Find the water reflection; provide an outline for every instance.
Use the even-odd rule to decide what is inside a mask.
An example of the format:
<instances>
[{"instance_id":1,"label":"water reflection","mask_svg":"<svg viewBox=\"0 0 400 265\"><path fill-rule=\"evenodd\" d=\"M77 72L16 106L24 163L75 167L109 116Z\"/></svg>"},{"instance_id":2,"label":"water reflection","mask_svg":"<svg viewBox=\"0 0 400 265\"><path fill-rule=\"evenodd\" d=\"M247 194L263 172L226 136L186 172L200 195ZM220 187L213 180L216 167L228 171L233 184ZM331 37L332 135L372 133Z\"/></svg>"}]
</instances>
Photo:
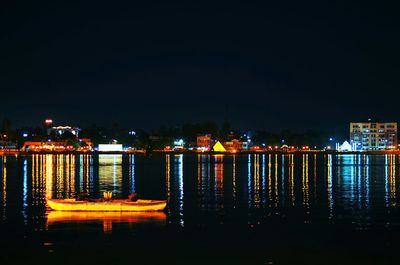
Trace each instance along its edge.
<instances>
[{"instance_id":1,"label":"water reflection","mask_svg":"<svg viewBox=\"0 0 400 265\"><path fill-rule=\"evenodd\" d=\"M309 167L308 162L308 154L304 154L302 158L302 182L303 202L303 206L306 210L306 213L309 214L310 207L309 196L309 189L308 170Z\"/></svg>"},{"instance_id":2,"label":"water reflection","mask_svg":"<svg viewBox=\"0 0 400 265\"><path fill-rule=\"evenodd\" d=\"M261 203L260 194L260 155L258 154L254 154L254 198L253 196L254 207L259 208Z\"/></svg>"},{"instance_id":3,"label":"water reflection","mask_svg":"<svg viewBox=\"0 0 400 265\"><path fill-rule=\"evenodd\" d=\"M396 162L396 157L393 153L389 155L385 155L385 197L386 207L395 207L396 205L396 166L395 168Z\"/></svg>"},{"instance_id":4,"label":"water reflection","mask_svg":"<svg viewBox=\"0 0 400 265\"><path fill-rule=\"evenodd\" d=\"M60 226L68 224L81 224L83 225L93 223L101 223L104 233L108 234L112 233L113 229L113 225L118 223L135 224L150 224L154 225L161 226L165 225L166 215L162 212L79 212L57 211L53 211L48 214L47 219L47 229L50 230L57 229L57 226Z\"/></svg>"},{"instance_id":5,"label":"water reflection","mask_svg":"<svg viewBox=\"0 0 400 265\"><path fill-rule=\"evenodd\" d=\"M262 199L262 203L264 206L267 202L266 187L266 156L264 153L262 156L262 166L261 171L262 191L262 196L261 194Z\"/></svg>"},{"instance_id":6,"label":"water reflection","mask_svg":"<svg viewBox=\"0 0 400 265\"><path fill-rule=\"evenodd\" d=\"M289 200L291 204L291 206L294 206L295 204L296 199L295 192L294 170L294 166L295 164L294 159L294 155L289 155L288 162L288 192Z\"/></svg>"},{"instance_id":7,"label":"water reflection","mask_svg":"<svg viewBox=\"0 0 400 265\"><path fill-rule=\"evenodd\" d=\"M133 155L129 155L129 180L130 186L129 184L130 189L129 191L131 194L136 192L135 185L135 156Z\"/></svg>"},{"instance_id":8,"label":"water reflection","mask_svg":"<svg viewBox=\"0 0 400 265\"><path fill-rule=\"evenodd\" d=\"M6 219L6 215L7 197L7 167L6 169L7 157L5 156L0 156L0 160L1 172L0 170L1 176L1 185L2 197L1 195L2 201L2 220L5 221Z\"/></svg>"},{"instance_id":9,"label":"water reflection","mask_svg":"<svg viewBox=\"0 0 400 265\"><path fill-rule=\"evenodd\" d=\"M173 176L170 175L170 163L171 163L169 155L167 155L167 186L168 186L167 190L168 196L167 200L169 205L169 213L171 214L173 223L177 223L179 225L183 227L185 223L184 220L184 197L183 168L183 155L182 154L178 155L173 155Z\"/></svg>"},{"instance_id":10,"label":"water reflection","mask_svg":"<svg viewBox=\"0 0 400 265\"><path fill-rule=\"evenodd\" d=\"M326 162L327 170L327 193L329 209L329 219L332 219L333 215L333 193L332 174L332 166L333 168L332 161L332 155L330 154L328 155L327 156L327 164Z\"/></svg>"},{"instance_id":11,"label":"water reflection","mask_svg":"<svg viewBox=\"0 0 400 265\"><path fill-rule=\"evenodd\" d=\"M114 196L121 197L122 191L122 155L101 154L99 157L99 167L98 171L99 177L99 187L100 195L107 191L112 191Z\"/></svg>"},{"instance_id":12,"label":"water reflection","mask_svg":"<svg viewBox=\"0 0 400 265\"><path fill-rule=\"evenodd\" d=\"M101 197L103 191L112 191L114 197L124 197L133 192L146 195L150 198L167 199L168 204L167 213L169 223L184 227L196 223L250 222L254 224L266 221L270 218L283 218L305 222L316 220L326 220L333 223L346 221L364 228L371 224L373 220L379 217L380 222L389 221L393 222L393 217L398 211L399 192L397 192L399 173L398 155L330 154L271 154L219 155L199 154L194 156L169 154L162 156L149 157L130 155L52 155L37 154L29 156L0 156L1 220L6 222L12 214L16 215L24 225L38 224L46 215L46 198L72 198L82 191L93 197ZM105 222L104 231L111 231L112 224Z\"/></svg>"},{"instance_id":13,"label":"water reflection","mask_svg":"<svg viewBox=\"0 0 400 265\"><path fill-rule=\"evenodd\" d=\"M223 180L224 170L224 156L219 154L220 155L214 155L214 184L213 182L214 192L215 204L217 208L223 207L223 199L224 195L223 188L224 182L223 184L224 178Z\"/></svg>"},{"instance_id":14,"label":"water reflection","mask_svg":"<svg viewBox=\"0 0 400 265\"><path fill-rule=\"evenodd\" d=\"M234 202L234 206L236 203L237 196L237 192L236 175L236 157L234 154L233 158L232 167L232 194Z\"/></svg>"}]
</instances>

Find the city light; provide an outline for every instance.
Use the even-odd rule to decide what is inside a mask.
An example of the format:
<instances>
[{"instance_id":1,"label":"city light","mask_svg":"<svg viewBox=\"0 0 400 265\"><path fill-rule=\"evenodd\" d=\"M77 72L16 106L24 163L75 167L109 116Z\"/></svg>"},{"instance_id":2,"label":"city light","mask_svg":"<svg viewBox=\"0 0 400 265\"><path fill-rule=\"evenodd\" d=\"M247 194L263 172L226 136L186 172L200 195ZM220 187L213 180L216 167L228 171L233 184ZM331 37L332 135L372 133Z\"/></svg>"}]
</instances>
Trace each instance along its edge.
<instances>
[{"instance_id":1,"label":"city light","mask_svg":"<svg viewBox=\"0 0 400 265\"><path fill-rule=\"evenodd\" d=\"M53 123L53 120L51 119L45 119L45 124L48 125Z\"/></svg>"}]
</instances>

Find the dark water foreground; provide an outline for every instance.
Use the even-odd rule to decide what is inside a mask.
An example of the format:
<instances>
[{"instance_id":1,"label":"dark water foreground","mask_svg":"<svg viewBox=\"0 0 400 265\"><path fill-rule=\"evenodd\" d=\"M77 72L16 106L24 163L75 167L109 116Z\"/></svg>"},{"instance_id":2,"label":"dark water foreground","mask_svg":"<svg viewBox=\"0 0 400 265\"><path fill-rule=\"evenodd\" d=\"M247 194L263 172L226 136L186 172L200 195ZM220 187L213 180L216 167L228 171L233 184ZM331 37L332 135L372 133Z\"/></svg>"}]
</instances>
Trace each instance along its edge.
<instances>
[{"instance_id":1,"label":"dark water foreground","mask_svg":"<svg viewBox=\"0 0 400 265\"><path fill-rule=\"evenodd\" d=\"M399 184L400 176L398 155L272 155L253 154L236 156L208 155L157 155L148 157L139 155L56 155L0 156L0 264L119 264L123 263L160 264L397 264L400 238ZM70 198L83 191L95 198L101 197L104 191L112 191L114 196L122 198L135 191L143 198L166 199L169 206L165 213L140 214L118 213L69 213L51 212L46 206L46 197L61 198Z\"/></svg>"}]
</instances>

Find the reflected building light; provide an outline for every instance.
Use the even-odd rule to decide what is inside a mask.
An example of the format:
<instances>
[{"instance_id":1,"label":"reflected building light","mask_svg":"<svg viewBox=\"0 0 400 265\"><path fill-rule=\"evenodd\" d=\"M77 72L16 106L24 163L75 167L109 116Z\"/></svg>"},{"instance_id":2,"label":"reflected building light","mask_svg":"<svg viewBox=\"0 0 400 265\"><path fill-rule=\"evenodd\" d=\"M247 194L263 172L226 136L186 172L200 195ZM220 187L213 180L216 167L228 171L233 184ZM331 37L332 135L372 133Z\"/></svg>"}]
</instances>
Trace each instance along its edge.
<instances>
[{"instance_id":1,"label":"reflected building light","mask_svg":"<svg viewBox=\"0 0 400 265\"><path fill-rule=\"evenodd\" d=\"M135 187L135 155L129 155L129 171L130 189L130 193L132 194L136 192Z\"/></svg>"},{"instance_id":2,"label":"reflected building light","mask_svg":"<svg viewBox=\"0 0 400 265\"><path fill-rule=\"evenodd\" d=\"M121 195L122 179L122 155L120 154L115 155L107 154L100 154L99 157L99 161L98 170L99 178L100 194L104 194L102 193L105 192L113 191L113 197L117 197Z\"/></svg>"},{"instance_id":3,"label":"reflected building light","mask_svg":"<svg viewBox=\"0 0 400 265\"><path fill-rule=\"evenodd\" d=\"M27 166L27 162L26 157L23 162L23 199L22 212L24 223L27 224L27 220L28 216L27 217L28 205L28 177Z\"/></svg>"},{"instance_id":4,"label":"reflected building light","mask_svg":"<svg viewBox=\"0 0 400 265\"><path fill-rule=\"evenodd\" d=\"M389 206L389 189L388 172L388 154L386 154L385 157L385 177L384 175L385 183L385 205L387 209Z\"/></svg>"},{"instance_id":5,"label":"reflected building light","mask_svg":"<svg viewBox=\"0 0 400 265\"><path fill-rule=\"evenodd\" d=\"M75 155L69 155L69 161L70 165L68 168L70 169L69 174L69 184L70 182L69 191L70 197L76 196L75 195L76 191L75 190L76 184L75 186L76 174L75 176L76 172Z\"/></svg>"},{"instance_id":6,"label":"reflected building light","mask_svg":"<svg viewBox=\"0 0 400 265\"><path fill-rule=\"evenodd\" d=\"M113 179L113 194L115 194L116 188L117 175L116 166L113 166L113 175L112 173ZM113 161L114 159L113 164L116 165L116 158L114 155L113 159Z\"/></svg>"},{"instance_id":7,"label":"reflected building light","mask_svg":"<svg viewBox=\"0 0 400 265\"><path fill-rule=\"evenodd\" d=\"M214 171L215 179L215 188L216 186L215 192L217 203L222 203L221 197L222 199L223 197L223 155L214 155L215 161Z\"/></svg>"},{"instance_id":8,"label":"reflected building light","mask_svg":"<svg viewBox=\"0 0 400 265\"><path fill-rule=\"evenodd\" d=\"M314 154L314 163L313 178L314 196L314 201L317 197L317 185L316 187L317 183L317 156L318 155Z\"/></svg>"},{"instance_id":9,"label":"reflected building light","mask_svg":"<svg viewBox=\"0 0 400 265\"><path fill-rule=\"evenodd\" d=\"M83 162L84 162L82 167L83 169L83 177L84 183L82 183L82 189L84 193L86 193L90 194L91 192L90 187L93 182L93 181L91 178L92 171L91 162L91 155L85 154L84 157Z\"/></svg>"},{"instance_id":10,"label":"reflected building light","mask_svg":"<svg viewBox=\"0 0 400 265\"><path fill-rule=\"evenodd\" d=\"M86 175L85 168L85 155L81 154L80 154L78 159L79 163L78 181L79 186L77 192L86 193L87 193L85 187L87 184L87 179L85 179L85 173Z\"/></svg>"},{"instance_id":11,"label":"reflected building light","mask_svg":"<svg viewBox=\"0 0 400 265\"><path fill-rule=\"evenodd\" d=\"M392 154L390 154L389 157L389 175L388 179L389 185L388 191L389 189L389 204L391 207L395 207L396 205L396 175L395 170L396 156Z\"/></svg>"},{"instance_id":12,"label":"reflected building light","mask_svg":"<svg viewBox=\"0 0 400 265\"><path fill-rule=\"evenodd\" d=\"M285 156L283 153L281 156L281 188L281 197L282 199L281 202L283 206L285 203L285 168L284 170L285 164Z\"/></svg>"},{"instance_id":13,"label":"reflected building light","mask_svg":"<svg viewBox=\"0 0 400 265\"><path fill-rule=\"evenodd\" d=\"M275 208L277 208L279 203L278 188L278 156L279 155L275 154L275 175L274 184L275 200Z\"/></svg>"},{"instance_id":14,"label":"reflected building light","mask_svg":"<svg viewBox=\"0 0 400 265\"><path fill-rule=\"evenodd\" d=\"M361 155L358 156L357 171L357 196L358 208L361 209L362 207L362 185L361 181L362 177L362 159Z\"/></svg>"},{"instance_id":15,"label":"reflected building light","mask_svg":"<svg viewBox=\"0 0 400 265\"><path fill-rule=\"evenodd\" d=\"M65 155L64 159L63 168L65 170L64 179L64 186L65 198L69 198L70 186L70 166L69 155Z\"/></svg>"},{"instance_id":16,"label":"reflected building light","mask_svg":"<svg viewBox=\"0 0 400 265\"><path fill-rule=\"evenodd\" d=\"M355 199L354 192L355 191L354 184L354 179L357 173L356 172L357 166L355 161L357 156L353 154L340 154L342 155L337 155L338 167L337 166L338 172L337 176L340 180L341 185L337 185L338 189L338 192L343 193L340 197L344 199L343 203L347 205L347 207L354 207L354 197Z\"/></svg>"},{"instance_id":17,"label":"reflected building light","mask_svg":"<svg viewBox=\"0 0 400 265\"><path fill-rule=\"evenodd\" d=\"M308 172L308 154L303 154L302 160L302 182L303 200L303 207L305 207L308 215L310 213L309 210L309 191Z\"/></svg>"},{"instance_id":18,"label":"reflected building light","mask_svg":"<svg viewBox=\"0 0 400 265\"><path fill-rule=\"evenodd\" d=\"M37 183L37 179L39 178L39 161L40 155L37 154L32 156L32 174L33 172L32 181L32 191L31 189L32 195L32 200L31 204L34 205L35 205L35 198L36 193L35 191L36 187L35 183Z\"/></svg>"},{"instance_id":19,"label":"reflected building light","mask_svg":"<svg viewBox=\"0 0 400 265\"><path fill-rule=\"evenodd\" d=\"M93 157L92 155L88 155L88 159L89 163L88 168L89 166L89 192L92 192L94 188L93 186L94 182L94 168L93 168L94 166Z\"/></svg>"},{"instance_id":20,"label":"reflected building light","mask_svg":"<svg viewBox=\"0 0 400 265\"><path fill-rule=\"evenodd\" d=\"M184 226L184 218L183 211L184 203L183 198L184 194L183 173L183 156L184 155L180 154L179 155L175 155L175 165L176 163L175 172L176 177L177 175L178 187L178 197L179 211L179 215L180 219L179 222L182 227Z\"/></svg>"},{"instance_id":21,"label":"reflected building light","mask_svg":"<svg viewBox=\"0 0 400 265\"><path fill-rule=\"evenodd\" d=\"M248 207L251 208L252 198L253 197L252 190L252 186L251 181L252 177L251 170L251 156L252 155L248 154L247 159L247 171L248 175L247 178L247 188L248 196L247 200L248 204Z\"/></svg>"},{"instance_id":22,"label":"reflected building light","mask_svg":"<svg viewBox=\"0 0 400 265\"><path fill-rule=\"evenodd\" d=\"M361 192L360 191L359 196L360 206L364 208L365 207L366 207L366 168L366 155L363 155L362 158L362 162L361 166L362 168L362 172L360 175L360 188L359 188Z\"/></svg>"},{"instance_id":23,"label":"reflected building light","mask_svg":"<svg viewBox=\"0 0 400 265\"><path fill-rule=\"evenodd\" d=\"M294 185L294 156L295 155L291 154L289 156L289 160L288 179L289 197L292 206L296 205L295 204L295 200Z\"/></svg>"},{"instance_id":24,"label":"reflected building light","mask_svg":"<svg viewBox=\"0 0 400 265\"><path fill-rule=\"evenodd\" d=\"M65 184L64 175L64 155L56 155L56 185L55 189L57 193L56 196L56 198L63 198L65 193L65 189L64 182Z\"/></svg>"},{"instance_id":25,"label":"reflected building light","mask_svg":"<svg viewBox=\"0 0 400 265\"><path fill-rule=\"evenodd\" d=\"M262 174L261 176L262 180L262 204L266 205L266 167L265 154L263 154L262 157L262 166L261 170Z\"/></svg>"},{"instance_id":26,"label":"reflected building light","mask_svg":"<svg viewBox=\"0 0 400 265\"><path fill-rule=\"evenodd\" d=\"M170 200L171 194L170 189L171 191L170 174L170 155L168 154L166 154L166 178L167 190L166 188L167 196L167 202L169 206L170 204ZM169 207L168 206L168 211L170 211Z\"/></svg>"},{"instance_id":27,"label":"reflected building light","mask_svg":"<svg viewBox=\"0 0 400 265\"><path fill-rule=\"evenodd\" d=\"M2 170L1 169L2 177L2 220L5 221L6 221L6 215L7 197L7 169L6 167L7 157L3 155L1 164Z\"/></svg>"},{"instance_id":28,"label":"reflected building light","mask_svg":"<svg viewBox=\"0 0 400 265\"><path fill-rule=\"evenodd\" d=\"M254 206L258 208L260 207L260 182L259 171L260 167L259 158L259 154L254 154L254 197L253 202L254 200Z\"/></svg>"},{"instance_id":29,"label":"reflected building light","mask_svg":"<svg viewBox=\"0 0 400 265\"><path fill-rule=\"evenodd\" d=\"M201 183L202 185L201 176L201 164L202 166L201 160L201 156L199 153L197 156L197 191L198 197L201 201Z\"/></svg>"},{"instance_id":30,"label":"reflected building light","mask_svg":"<svg viewBox=\"0 0 400 265\"><path fill-rule=\"evenodd\" d=\"M269 154L268 159L268 192L269 198L270 208L272 208L272 203L271 205L272 199L272 171L271 173L272 169L272 165L271 160L272 159L271 154Z\"/></svg>"},{"instance_id":31,"label":"reflected building light","mask_svg":"<svg viewBox=\"0 0 400 265\"><path fill-rule=\"evenodd\" d=\"M236 157L234 154L233 158L232 173L232 180L233 196L234 202L236 202L236 195L237 191L236 186ZM234 206L235 208L235 205Z\"/></svg>"},{"instance_id":32,"label":"reflected building light","mask_svg":"<svg viewBox=\"0 0 400 265\"><path fill-rule=\"evenodd\" d=\"M204 201L203 190L204 184L203 179L202 177L204 172L206 171L203 164L204 164L202 160L203 160L203 155L199 154L197 156L197 192L198 204L200 209L203 208L203 199Z\"/></svg>"},{"instance_id":33,"label":"reflected building light","mask_svg":"<svg viewBox=\"0 0 400 265\"><path fill-rule=\"evenodd\" d=\"M366 208L370 209L370 200L369 202L370 194L370 178L369 165L369 161L370 157L368 156L366 156L365 167L365 188L366 192L365 199Z\"/></svg>"},{"instance_id":34,"label":"reflected building light","mask_svg":"<svg viewBox=\"0 0 400 265\"><path fill-rule=\"evenodd\" d=\"M350 162L351 164L350 184L350 202L352 205L355 199L355 182L354 180L356 176L356 170L357 156L355 155L352 155L350 156L351 160Z\"/></svg>"},{"instance_id":35,"label":"reflected building light","mask_svg":"<svg viewBox=\"0 0 400 265\"><path fill-rule=\"evenodd\" d=\"M328 154L327 161L327 189L328 195L329 213L329 219L332 219L333 217L333 200L332 177L332 155L330 154Z\"/></svg>"},{"instance_id":36,"label":"reflected building light","mask_svg":"<svg viewBox=\"0 0 400 265\"><path fill-rule=\"evenodd\" d=\"M47 154L46 157L46 178L45 176L46 184L46 198L52 198L53 184L53 155Z\"/></svg>"},{"instance_id":37,"label":"reflected building light","mask_svg":"<svg viewBox=\"0 0 400 265\"><path fill-rule=\"evenodd\" d=\"M210 164L211 156L209 155L202 155L201 162L202 160L201 171L201 184L202 182L201 191L201 198L203 201L203 202L207 201L207 198L206 193L210 191L211 189L210 187L211 183L210 178L211 180L211 162ZM208 204L205 203L201 205L204 207Z\"/></svg>"}]
</instances>

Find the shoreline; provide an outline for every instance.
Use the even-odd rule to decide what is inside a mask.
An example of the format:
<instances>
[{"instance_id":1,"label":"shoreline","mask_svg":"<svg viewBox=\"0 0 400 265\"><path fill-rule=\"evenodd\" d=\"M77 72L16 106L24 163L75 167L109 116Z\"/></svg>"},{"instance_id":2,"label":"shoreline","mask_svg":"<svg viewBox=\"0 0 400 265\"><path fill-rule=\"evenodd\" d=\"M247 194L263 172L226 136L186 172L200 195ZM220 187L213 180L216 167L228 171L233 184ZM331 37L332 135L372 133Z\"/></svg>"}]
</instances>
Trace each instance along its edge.
<instances>
[{"instance_id":1,"label":"shoreline","mask_svg":"<svg viewBox=\"0 0 400 265\"><path fill-rule=\"evenodd\" d=\"M384 150L380 151L376 150L366 151L355 151L343 152L331 150L298 150L294 151L270 150L252 150L236 152L221 152L207 151L203 152L195 151L172 151L156 150L150 151L140 150L118 151L105 152L95 151L42 151L38 152L34 151L29 151L29 152L13 149L15 150L0 150L0 155L14 155L51 154L85 154L89 155L110 154L139 154L143 155L164 154L176 154L199 155L232 155L255 154L365 154L372 155L395 154L400 154L400 150Z\"/></svg>"}]
</instances>

